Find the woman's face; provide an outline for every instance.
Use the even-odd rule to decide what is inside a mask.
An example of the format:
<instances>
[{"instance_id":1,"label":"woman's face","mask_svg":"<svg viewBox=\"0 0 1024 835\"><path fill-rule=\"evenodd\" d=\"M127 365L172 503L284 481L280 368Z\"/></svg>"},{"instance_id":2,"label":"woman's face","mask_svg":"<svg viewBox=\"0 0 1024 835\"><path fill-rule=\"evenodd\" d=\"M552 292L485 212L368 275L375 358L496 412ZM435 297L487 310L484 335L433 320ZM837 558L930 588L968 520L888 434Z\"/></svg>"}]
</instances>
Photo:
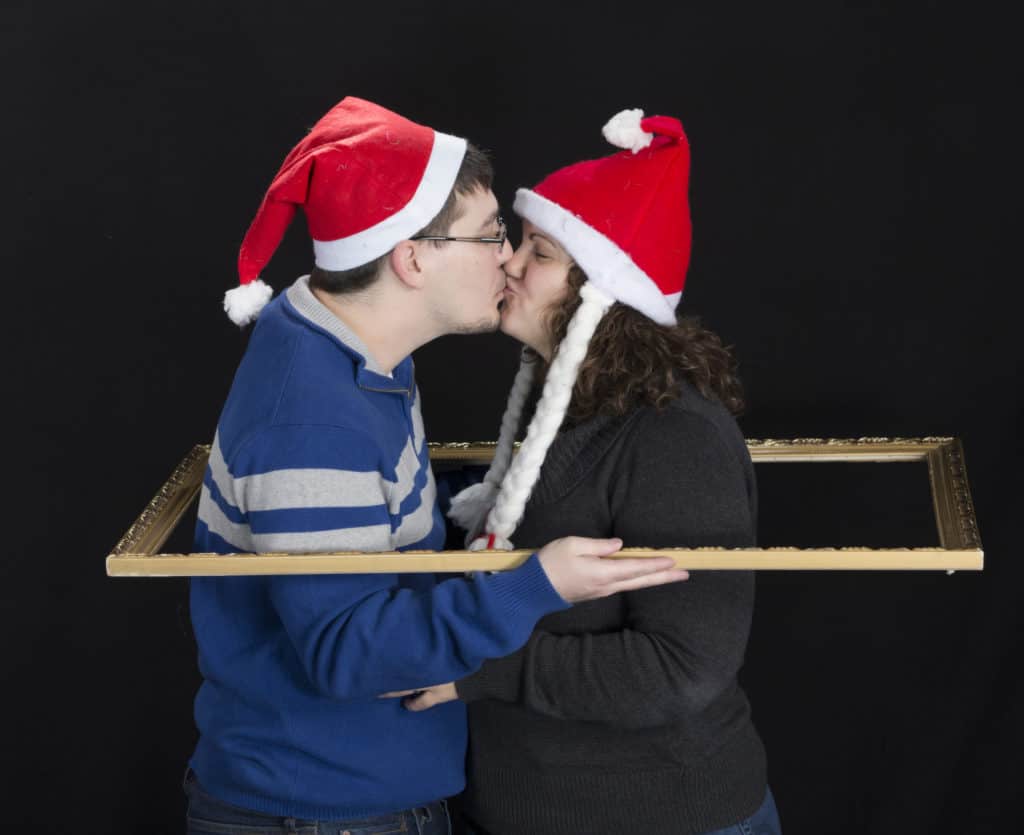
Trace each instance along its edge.
<instances>
[{"instance_id":1,"label":"woman's face","mask_svg":"<svg viewBox=\"0 0 1024 835\"><path fill-rule=\"evenodd\" d=\"M568 290L568 272L574 261L555 240L524 220L522 242L513 255L504 265L507 281L501 313L500 330L522 342L550 361L553 348L546 324L546 316L550 309L564 298Z\"/></svg>"}]
</instances>

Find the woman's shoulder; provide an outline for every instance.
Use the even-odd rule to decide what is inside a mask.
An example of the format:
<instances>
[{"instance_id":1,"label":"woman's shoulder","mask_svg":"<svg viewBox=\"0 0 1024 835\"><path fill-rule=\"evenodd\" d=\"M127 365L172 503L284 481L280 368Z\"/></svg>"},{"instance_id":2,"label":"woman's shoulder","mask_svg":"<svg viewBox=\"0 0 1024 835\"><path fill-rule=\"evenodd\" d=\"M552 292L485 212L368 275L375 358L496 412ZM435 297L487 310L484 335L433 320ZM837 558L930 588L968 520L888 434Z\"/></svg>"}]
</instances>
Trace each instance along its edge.
<instances>
[{"instance_id":1,"label":"woman's shoulder","mask_svg":"<svg viewBox=\"0 0 1024 835\"><path fill-rule=\"evenodd\" d=\"M743 442L743 436L735 418L719 400L703 396L690 382L684 382L679 393L675 398L660 406L648 404L639 407L634 424L634 432L653 432L692 433L700 437L715 435L732 442Z\"/></svg>"},{"instance_id":2,"label":"woman's shoulder","mask_svg":"<svg viewBox=\"0 0 1024 835\"><path fill-rule=\"evenodd\" d=\"M629 429L628 447L638 454L661 454L673 456L713 455L718 454L733 456L742 462L749 461L749 455L744 438L735 418L719 400L705 397L691 384L686 381L677 397L660 407L649 405L641 406Z\"/></svg>"},{"instance_id":3,"label":"woman's shoulder","mask_svg":"<svg viewBox=\"0 0 1024 835\"><path fill-rule=\"evenodd\" d=\"M660 408L644 406L619 449L615 468L609 475L611 510L619 530L630 532L626 542L654 547L714 545L726 547L745 547L753 544L756 515L756 481L750 455L734 418L723 405L703 397L689 386L674 400Z\"/></svg>"}]
</instances>

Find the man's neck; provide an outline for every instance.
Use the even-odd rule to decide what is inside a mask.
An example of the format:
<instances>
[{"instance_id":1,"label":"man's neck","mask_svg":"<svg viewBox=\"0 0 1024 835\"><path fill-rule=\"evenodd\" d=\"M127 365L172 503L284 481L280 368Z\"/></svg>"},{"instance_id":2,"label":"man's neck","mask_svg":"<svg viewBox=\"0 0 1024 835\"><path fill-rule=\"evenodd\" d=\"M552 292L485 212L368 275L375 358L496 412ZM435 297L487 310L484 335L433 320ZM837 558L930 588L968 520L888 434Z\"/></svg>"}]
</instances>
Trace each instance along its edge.
<instances>
[{"instance_id":1,"label":"man's neck","mask_svg":"<svg viewBox=\"0 0 1024 835\"><path fill-rule=\"evenodd\" d=\"M391 304L381 296L374 298L336 296L317 288L311 288L316 298L366 345L374 362L386 375L390 375L395 367L417 348L434 338L423 320L423 316L414 316L397 304Z\"/></svg>"}]
</instances>

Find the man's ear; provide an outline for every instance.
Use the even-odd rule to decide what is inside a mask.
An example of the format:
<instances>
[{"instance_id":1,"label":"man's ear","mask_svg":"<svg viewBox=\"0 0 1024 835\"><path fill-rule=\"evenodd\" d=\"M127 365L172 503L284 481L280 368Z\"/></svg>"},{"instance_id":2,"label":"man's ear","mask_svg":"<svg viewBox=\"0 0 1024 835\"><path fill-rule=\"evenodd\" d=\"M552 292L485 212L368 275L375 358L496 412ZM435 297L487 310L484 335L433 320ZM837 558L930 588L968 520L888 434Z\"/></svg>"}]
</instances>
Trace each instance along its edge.
<instances>
[{"instance_id":1,"label":"man's ear","mask_svg":"<svg viewBox=\"0 0 1024 835\"><path fill-rule=\"evenodd\" d=\"M421 289L425 281L424 266L419 258L416 243L410 240L403 240L396 245L389 254L389 266L401 282L411 289Z\"/></svg>"}]
</instances>

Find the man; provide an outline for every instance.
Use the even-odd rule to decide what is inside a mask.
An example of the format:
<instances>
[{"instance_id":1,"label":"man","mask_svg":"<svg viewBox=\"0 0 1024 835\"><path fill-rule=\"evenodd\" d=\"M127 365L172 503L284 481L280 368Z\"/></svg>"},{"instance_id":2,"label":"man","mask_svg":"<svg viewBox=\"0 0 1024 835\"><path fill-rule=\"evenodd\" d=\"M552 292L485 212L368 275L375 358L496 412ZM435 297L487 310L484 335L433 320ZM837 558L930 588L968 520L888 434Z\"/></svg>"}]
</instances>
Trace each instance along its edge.
<instances>
[{"instance_id":1,"label":"man","mask_svg":"<svg viewBox=\"0 0 1024 835\"><path fill-rule=\"evenodd\" d=\"M502 265L510 256L486 158L464 141L410 122L372 103L348 97L329 112L284 160L244 240L239 261L241 286L229 292L224 305L234 322L259 318L218 424L200 503L195 550L222 552L441 549L445 538L424 436L410 352L441 334L495 329L504 281ZM321 832L448 831L443 798L461 791L466 734L464 707L458 702L418 715L380 694L457 679L524 644L539 617L575 602L686 577L667 560L601 560L621 546L621 541L570 539L552 542L515 571L437 582L429 575L363 575L197 578L192 583L192 614L203 681L194 706L200 737L186 780L190 832L230 832L233 826L292 832L318 823ZM267 305L271 290L257 278L300 205L314 243L316 268Z\"/></svg>"}]
</instances>

